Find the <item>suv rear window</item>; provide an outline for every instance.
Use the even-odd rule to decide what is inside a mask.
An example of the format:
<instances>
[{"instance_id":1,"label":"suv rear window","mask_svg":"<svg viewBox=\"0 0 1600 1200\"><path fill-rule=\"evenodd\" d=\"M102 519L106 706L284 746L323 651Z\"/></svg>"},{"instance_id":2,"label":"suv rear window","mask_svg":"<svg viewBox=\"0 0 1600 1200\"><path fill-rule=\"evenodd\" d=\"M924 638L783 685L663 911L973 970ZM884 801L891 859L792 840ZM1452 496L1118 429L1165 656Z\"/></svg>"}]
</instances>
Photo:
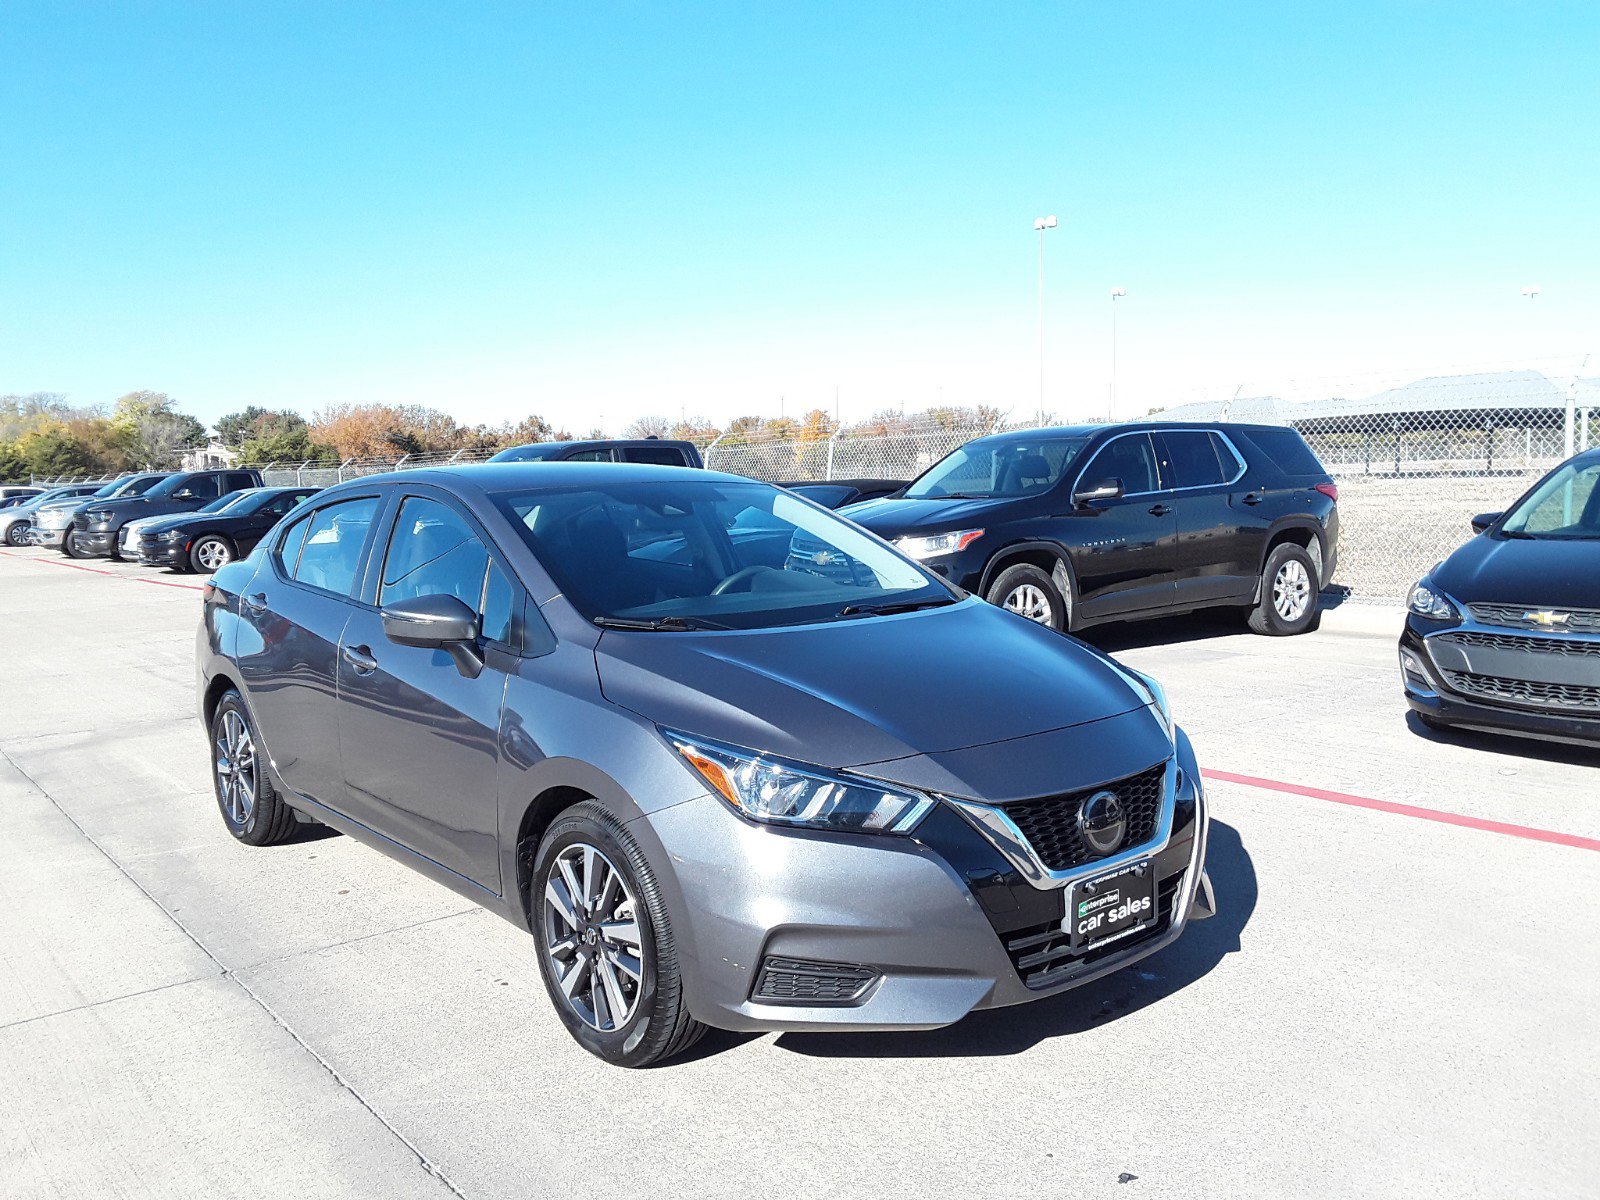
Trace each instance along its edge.
<instances>
[{"instance_id":1,"label":"suv rear window","mask_svg":"<svg viewBox=\"0 0 1600 1200\"><path fill-rule=\"evenodd\" d=\"M649 447L628 447L623 449L623 457L625 461L632 463L679 466L687 465L686 458L682 450L676 447L664 446L653 446Z\"/></svg>"},{"instance_id":2,"label":"suv rear window","mask_svg":"<svg viewBox=\"0 0 1600 1200\"><path fill-rule=\"evenodd\" d=\"M1240 431L1245 440L1257 448L1285 474L1295 476L1324 475L1328 472L1297 430L1288 427L1280 429Z\"/></svg>"}]
</instances>

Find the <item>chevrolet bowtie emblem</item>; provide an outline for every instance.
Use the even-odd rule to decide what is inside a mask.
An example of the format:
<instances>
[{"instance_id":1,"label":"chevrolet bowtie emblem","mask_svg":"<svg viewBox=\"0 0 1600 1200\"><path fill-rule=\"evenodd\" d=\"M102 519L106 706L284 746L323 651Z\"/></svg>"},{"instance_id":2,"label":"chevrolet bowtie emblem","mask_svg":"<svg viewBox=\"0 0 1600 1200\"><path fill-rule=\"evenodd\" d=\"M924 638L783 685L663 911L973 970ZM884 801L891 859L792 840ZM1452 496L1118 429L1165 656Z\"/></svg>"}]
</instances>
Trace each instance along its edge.
<instances>
[{"instance_id":1,"label":"chevrolet bowtie emblem","mask_svg":"<svg viewBox=\"0 0 1600 1200\"><path fill-rule=\"evenodd\" d=\"M1527 622L1547 628L1558 626L1566 626L1570 618L1570 613L1548 610L1525 611L1522 618Z\"/></svg>"}]
</instances>

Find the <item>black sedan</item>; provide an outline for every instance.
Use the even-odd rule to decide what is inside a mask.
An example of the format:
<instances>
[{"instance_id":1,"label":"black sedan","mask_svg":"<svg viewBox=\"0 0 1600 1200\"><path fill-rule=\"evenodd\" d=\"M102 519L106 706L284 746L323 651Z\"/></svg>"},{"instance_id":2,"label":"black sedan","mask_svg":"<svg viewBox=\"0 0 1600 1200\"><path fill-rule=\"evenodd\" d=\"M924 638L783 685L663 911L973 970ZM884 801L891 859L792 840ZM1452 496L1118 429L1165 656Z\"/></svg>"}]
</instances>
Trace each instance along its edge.
<instances>
[{"instance_id":1,"label":"black sedan","mask_svg":"<svg viewBox=\"0 0 1600 1200\"><path fill-rule=\"evenodd\" d=\"M1479 534L1426 575L1414 588L1399 651L1406 700L1425 723L1600 745L1600 449L1575 456L1545 476L1506 512L1481 514L1471 522Z\"/></svg>"},{"instance_id":2,"label":"black sedan","mask_svg":"<svg viewBox=\"0 0 1600 1200\"><path fill-rule=\"evenodd\" d=\"M279 519L321 489L314 487L265 487L245 490L231 503L217 511L183 514L146 522L137 529L135 542L126 549L144 565L169 567L181 571L212 572L229 562L247 555Z\"/></svg>"}]
</instances>

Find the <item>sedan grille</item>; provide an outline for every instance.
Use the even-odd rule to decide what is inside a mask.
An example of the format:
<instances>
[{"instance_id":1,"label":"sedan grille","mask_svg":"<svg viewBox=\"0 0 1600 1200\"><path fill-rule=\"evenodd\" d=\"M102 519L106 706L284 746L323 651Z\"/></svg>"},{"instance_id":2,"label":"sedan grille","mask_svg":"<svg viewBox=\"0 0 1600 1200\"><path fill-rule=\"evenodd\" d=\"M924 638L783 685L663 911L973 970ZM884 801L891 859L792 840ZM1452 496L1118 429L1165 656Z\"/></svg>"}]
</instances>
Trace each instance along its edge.
<instances>
[{"instance_id":1,"label":"sedan grille","mask_svg":"<svg viewBox=\"0 0 1600 1200\"><path fill-rule=\"evenodd\" d=\"M1544 609L1529 605L1517 606L1511 605L1471 604L1467 608L1475 620L1488 624L1515 628L1546 629L1554 628L1572 632L1600 632L1600 609L1555 607ZM1550 611L1565 614L1568 620L1553 627L1528 618L1530 612Z\"/></svg>"},{"instance_id":2,"label":"sedan grille","mask_svg":"<svg viewBox=\"0 0 1600 1200\"><path fill-rule=\"evenodd\" d=\"M1459 693L1484 699L1535 708L1588 713L1600 713L1600 686L1541 682L1456 671L1445 669L1442 673L1447 684Z\"/></svg>"},{"instance_id":3,"label":"sedan grille","mask_svg":"<svg viewBox=\"0 0 1600 1200\"><path fill-rule=\"evenodd\" d=\"M1051 871L1067 870L1100 857L1086 844L1079 829L1078 816L1084 802L1101 791L1115 792L1123 807L1127 824L1120 850L1139 845L1153 838L1164 799L1165 762L1140 773L1106 785L1063 794L1004 805L1001 810L1018 826L1043 864Z\"/></svg>"}]
</instances>

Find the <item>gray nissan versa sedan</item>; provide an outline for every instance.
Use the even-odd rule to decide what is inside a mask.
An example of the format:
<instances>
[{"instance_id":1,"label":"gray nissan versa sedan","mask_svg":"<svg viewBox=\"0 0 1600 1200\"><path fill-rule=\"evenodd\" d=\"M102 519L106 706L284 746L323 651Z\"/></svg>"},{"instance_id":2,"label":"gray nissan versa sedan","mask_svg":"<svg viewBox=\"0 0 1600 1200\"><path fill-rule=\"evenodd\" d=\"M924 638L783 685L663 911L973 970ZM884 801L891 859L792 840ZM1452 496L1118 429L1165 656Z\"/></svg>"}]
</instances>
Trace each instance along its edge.
<instances>
[{"instance_id":1,"label":"gray nissan versa sedan","mask_svg":"<svg viewBox=\"0 0 1600 1200\"><path fill-rule=\"evenodd\" d=\"M284 840L303 822L321 822L363 840L530 931L554 1007L582 1045L610 1062L637 1067L682 1051L709 1025L735 1030L882 1030L944 1027L974 1010L1021 1003L1085 983L1163 948L1214 907L1204 868L1207 816L1197 763L1157 684L1088 647L965 594L829 510L761 482L706 472L621 464L537 463L444 468L351 481L324 491L274 528L249 558L221 568L206 587L198 650L200 711L211 736L216 794L229 831L251 846Z\"/></svg>"}]
</instances>

